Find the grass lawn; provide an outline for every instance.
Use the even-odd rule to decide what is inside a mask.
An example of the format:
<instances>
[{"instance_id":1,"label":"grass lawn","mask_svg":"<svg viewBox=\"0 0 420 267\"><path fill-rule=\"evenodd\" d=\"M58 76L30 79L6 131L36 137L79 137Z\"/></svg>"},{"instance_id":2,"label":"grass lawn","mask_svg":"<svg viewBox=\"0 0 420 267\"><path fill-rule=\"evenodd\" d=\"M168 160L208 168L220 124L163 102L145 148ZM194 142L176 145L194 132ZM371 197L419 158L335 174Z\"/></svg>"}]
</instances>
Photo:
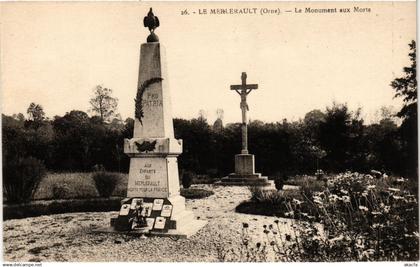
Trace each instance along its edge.
<instances>
[{"instance_id":1,"label":"grass lawn","mask_svg":"<svg viewBox=\"0 0 420 267\"><path fill-rule=\"evenodd\" d=\"M49 173L42 181L34 196L34 200L68 199L86 199L99 197L92 177L92 173L79 173ZM195 199L207 197L213 194L213 192L209 190L190 188L187 189L181 188L181 195L189 199ZM116 173L120 178L116 188L112 195L115 197L126 197L127 193L128 174L120 173ZM60 196L54 196L54 188L61 188L62 189Z\"/></svg>"},{"instance_id":2,"label":"grass lawn","mask_svg":"<svg viewBox=\"0 0 420 267\"><path fill-rule=\"evenodd\" d=\"M121 199L127 196L127 192L128 174L120 173L116 173L119 177L119 182L110 198L100 198L92 177L92 173L48 173L42 181L31 202L22 204L18 204L4 203L3 207L4 219L9 219L31 217L45 215L71 212L116 211L120 209L120 203ZM208 197L214 194L212 190L196 188L189 188L187 189L181 188L180 194L188 199L199 199Z\"/></svg>"},{"instance_id":3,"label":"grass lawn","mask_svg":"<svg viewBox=\"0 0 420 267\"><path fill-rule=\"evenodd\" d=\"M92 177L92 173L85 173L77 172L75 173L49 173L41 182L39 187L34 196L34 200L49 199L55 199L54 192L54 188L60 187L64 189L62 195L58 198L67 199L90 198L99 196L94 184ZM120 177L120 181L112 195L115 196L119 196L123 197L126 196L126 192L128 180L128 174L118 173Z\"/></svg>"}]
</instances>

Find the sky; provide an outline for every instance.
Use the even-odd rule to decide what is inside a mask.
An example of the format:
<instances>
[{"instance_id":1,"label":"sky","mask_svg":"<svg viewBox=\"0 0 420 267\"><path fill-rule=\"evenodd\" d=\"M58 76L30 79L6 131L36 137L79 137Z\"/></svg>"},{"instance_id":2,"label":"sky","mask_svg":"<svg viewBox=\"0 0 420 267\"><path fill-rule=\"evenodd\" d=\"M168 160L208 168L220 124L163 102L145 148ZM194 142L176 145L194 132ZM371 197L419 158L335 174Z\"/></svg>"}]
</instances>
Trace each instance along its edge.
<instances>
[{"instance_id":1,"label":"sky","mask_svg":"<svg viewBox=\"0 0 420 267\"><path fill-rule=\"evenodd\" d=\"M141 23L151 5L161 24L156 33L165 48L173 116L188 119L197 117L200 110L204 110L210 123L216 119L216 109L224 109L224 123L241 121L240 97L229 88L233 84L240 84L241 72L248 72L248 83L257 83L260 87L248 95L249 119L268 122L297 120L313 109L324 110L334 102L345 103L353 110L362 107L362 114L366 121L374 121L380 106L393 106L396 112L401 108L402 100L393 98L394 92L389 83L402 75L402 68L408 64L408 43L416 37L416 13L415 2L338 2L334 3L270 2L261 3L251 2L215 2L211 3L197 2L148 2L2 2L0 6L1 33L0 46L1 112L7 114L24 113L31 102L42 104L48 118L74 110L89 111L89 100L96 84L113 89L113 95L119 99L118 109L123 119L134 116L134 101L137 86L140 46L146 39L148 31ZM371 8L369 13L341 13L337 14L284 12L301 8L349 8L353 11L355 6ZM216 8L257 8L257 14L228 15L198 14ZM280 14L260 14L261 7L273 10L280 9ZM190 15L180 15L186 9Z\"/></svg>"}]
</instances>

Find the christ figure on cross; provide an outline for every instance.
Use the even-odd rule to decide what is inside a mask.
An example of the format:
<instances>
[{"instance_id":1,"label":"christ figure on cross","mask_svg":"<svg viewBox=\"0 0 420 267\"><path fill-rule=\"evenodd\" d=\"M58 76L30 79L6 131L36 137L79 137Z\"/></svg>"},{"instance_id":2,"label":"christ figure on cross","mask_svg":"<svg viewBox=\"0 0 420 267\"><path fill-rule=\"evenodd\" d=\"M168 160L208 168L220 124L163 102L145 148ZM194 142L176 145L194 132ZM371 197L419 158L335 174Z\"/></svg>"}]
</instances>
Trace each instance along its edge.
<instances>
[{"instance_id":1,"label":"christ figure on cross","mask_svg":"<svg viewBox=\"0 0 420 267\"><path fill-rule=\"evenodd\" d=\"M246 72L242 72L241 78L242 80L242 84L240 85L231 85L231 90L235 90L241 97L240 107L242 111L242 147L241 154L248 154L247 132L247 112L249 109L246 99L247 95L253 90L258 88L258 84L246 84L247 75Z\"/></svg>"}]
</instances>

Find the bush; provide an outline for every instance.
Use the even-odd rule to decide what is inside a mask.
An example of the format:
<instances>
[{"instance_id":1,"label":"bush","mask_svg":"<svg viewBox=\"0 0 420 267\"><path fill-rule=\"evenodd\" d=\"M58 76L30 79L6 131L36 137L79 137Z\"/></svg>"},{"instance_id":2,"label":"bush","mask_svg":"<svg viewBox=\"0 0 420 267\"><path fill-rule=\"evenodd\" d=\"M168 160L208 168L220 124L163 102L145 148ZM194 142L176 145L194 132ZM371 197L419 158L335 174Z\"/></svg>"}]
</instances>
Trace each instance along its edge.
<instances>
[{"instance_id":1,"label":"bush","mask_svg":"<svg viewBox=\"0 0 420 267\"><path fill-rule=\"evenodd\" d=\"M212 184L216 181L218 180L218 179L207 174L203 175L194 175L194 177L192 183L193 184Z\"/></svg>"},{"instance_id":2,"label":"bush","mask_svg":"<svg viewBox=\"0 0 420 267\"><path fill-rule=\"evenodd\" d=\"M97 164L93 166L92 169L93 172L104 172L106 171L105 167L101 164Z\"/></svg>"},{"instance_id":3,"label":"bush","mask_svg":"<svg viewBox=\"0 0 420 267\"><path fill-rule=\"evenodd\" d=\"M300 191L296 190L286 190L282 191L270 190L266 190L258 186L248 187L251 192L251 196L250 200L244 201L238 205L235 209L236 212L251 214L270 216L276 216L285 217L286 215L293 207L288 204L288 203L292 202L294 206L295 202L302 203L303 198ZM304 205L306 206L301 208L310 214L310 205Z\"/></svg>"},{"instance_id":4,"label":"bush","mask_svg":"<svg viewBox=\"0 0 420 267\"><path fill-rule=\"evenodd\" d=\"M275 188L278 190L282 190L285 183L288 179L288 176L284 175L280 175L282 176L277 176L274 178Z\"/></svg>"},{"instance_id":5,"label":"bush","mask_svg":"<svg viewBox=\"0 0 420 267\"><path fill-rule=\"evenodd\" d=\"M8 162L5 164L3 176L3 184L4 192L6 196L8 202L19 203L28 202L31 200L41 181L45 177L46 171L44 164L38 159L31 157L27 158L19 159L15 161Z\"/></svg>"},{"instance_id":6,"label":"bush","mask_svg":"<svg viewBox=\"0 0 420 267\"><path fill-rule=\"evenodd\" d=\"M275 186L275 188L278 190L282 190L284 186L284 180L281 178L277 178L274 180Z\"/></svg>"},{"instance_id":7,"label":"bush","mask_svg":"<svg viewBox=\"0 0 420 267\"><path fill-rule=\"evenodd\" d=\"M265 191L261 188L263 187L255 186L249 186L248 188L251 194L251 201L260 202L264 199Z\"/></svg>"},{"instance_id":8,"label":"bush","mask_svg":"<svg viewBox=\"0 0 420 267\"><path fill-rule=\"evenodd\" d=\"M284 203L284 198L282 193L274 190L268 190L258 186L250 186L249 189L251 193L251 201L255 201L253 202L268 204L266 205L278 206Z\"/></svg>"},{"instance_id":9,"label":"bush","mask_svg":"<svg viewBox=\"0 0 420 267\"><path fill-rule=\"evenodd\" d=\"M190 171L184 171L182 177L182 184L183 188L189 188L191 185L194 177L194 173L193 173Z\"/></svg>"},{"instance_id":10,"label":"bush","mask_svg":"<svg viewBox=\"0 0 420 267\"><path fill-rule=\"evenodd\" d=\"M180 191L181 196L182 196L188 199L198 199L205 198L214 194L214 192L209 190L193 188L187 188L189 189L182 188Z\"/></svg>"},{"instance_id":11,"label":"bush","mask_svg":"<svg viewBox=\"0 0 420 267\"><path fill-rule=\"evenodd\" d=\"M98 193L101 197L110 197L117 185L119 180L119 176L117 174L108 172L100 171L99 172L95 172L92 177L94 181L96 189L97 189Z\"/></svg>"},{"instance_id":12,"label":"bush","mask_svg":"<svg viewBox=\"0 0 420 267\"><path fill-rule=\"evenodd\" d=\"M218 178L219 173L218 170L219 169L212 168L208 170L207 171L207 175L211 178Z\"/></svg>"},{"instance_id":13,"label":"bush","mask_svg":"<svg viewBox=\"0 0 420 267\"><path fill-rule=\"evenodd\" d=\"M300 184L302 194L307 197L311 197L312 196L314 192L318 192L322 191L326 189L325 182L323 181L318 180L314 179L307 179Z\"/></svg>"},{"instance_id":14,"label":"bush","mask_svg":"<svg viewBox=\"0 0 420 267\"><path fill-rule=\"evenodd\" d=\"M68 198L69 192L70 192L69 187L66 183L62 184L54 184L52 188L52 195L53 199L61 199Z\"/></svg>"},{"instance_id":15,"label":"bush","mask_svg":"<svg viewBox=\"0 0 420 267\"><path fill-rule=\"evenodd\" d=\"M5 204L3 207L3 218L4 220L25 218L46 215L66 213L77 212L98 212L119 211L121 207L121 203L122 197L113 197L109 198L78 199L54 200L40 200L22 204Z\"/></svg>"}]
</instances>

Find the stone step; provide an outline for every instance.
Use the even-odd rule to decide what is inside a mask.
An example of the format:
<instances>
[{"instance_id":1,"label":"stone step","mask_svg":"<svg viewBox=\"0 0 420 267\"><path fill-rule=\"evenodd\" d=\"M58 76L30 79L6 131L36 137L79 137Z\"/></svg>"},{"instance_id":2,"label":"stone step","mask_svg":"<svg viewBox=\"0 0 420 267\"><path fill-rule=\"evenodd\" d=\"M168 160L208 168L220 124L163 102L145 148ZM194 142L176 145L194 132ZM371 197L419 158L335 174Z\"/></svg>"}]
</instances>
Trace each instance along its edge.
<instances>
[{"instance_id":1,"label":"stone step","mask_svg":"<svg viewBox=\"0 0 420 267\"><path fill-rule=\"evenodd\" d=\"M194 220L195 218L195 217L192 211L186 210L183 211L179 213L171 215L171 220L176 221L176 224L179 225L180 225L181 222L190 221Z\"/></svg>"},{"instance_id":2,"label":"stone step","mask_svg":"<svg viewBox=\"0 0 420 267\"><path fill-rule=\"evenodd\" d=\"M225 177L220 180L223 182L268 182L268 178L266 177L253 178L239 177L238 178L234 177L235 178L229 177Z\"/></svg>"},{"instance_id":3,"label":"stone step","mask_svg":"<svg viewBox=\"0 0 420 267\"><path fill-rule=\"evenodd\" d=\"M190 221L186 221L177 229L170 229L166 232L158 231L150 231L145 234L148 236L173 237L178 238L188 238L195 234L195 233L206 225L207 221L194 219ZM126 231L118 231L113 227L99 227L91 230L92 233L105 233L110 234L108 233L117 234L143 234L145 230L137 229Z\"/></svg>"},{"instance_id":4,"label":"stone step","mask_svg":"<svg viewBox=\"0 0 420 267\"><path fill-rule=\"evenodd\" d=\"M228 178L240 178L255 179L262 178L261 173L247 174L238 174L232 173L228 175Z\"/></svg>"},{"instance_id":5,"label":"stone step","mask_svg":"<svg viewBox=\"0 0 420 267\"><path fill-rule=\"evenodd\" d=\"M153 236L168 236L184 238L188 238L195 233L206 224L206 221L200 220L195 219L195 216L193 212L189 210L184 210L177 214L173 214L170 220L175 222L175 229L170 229L166 232L152 230L146 235Z\"/></svg>"},{"instance_id":6,"label":"stone step","mask_svg":"<svg viewBox=\"0 0 420 267\"><path fill-rule=\"evenodd\" d=\"M207 222L208 221L200 220L193 220L182 226L180 228L175 230L173 229L168 230L168 232L159 232L151 231L146 235L149 236L156 236L165 237L165 236L181 238L188 238L193 235L200 229L204 227Z\"/></svg>"}]
</instances>

